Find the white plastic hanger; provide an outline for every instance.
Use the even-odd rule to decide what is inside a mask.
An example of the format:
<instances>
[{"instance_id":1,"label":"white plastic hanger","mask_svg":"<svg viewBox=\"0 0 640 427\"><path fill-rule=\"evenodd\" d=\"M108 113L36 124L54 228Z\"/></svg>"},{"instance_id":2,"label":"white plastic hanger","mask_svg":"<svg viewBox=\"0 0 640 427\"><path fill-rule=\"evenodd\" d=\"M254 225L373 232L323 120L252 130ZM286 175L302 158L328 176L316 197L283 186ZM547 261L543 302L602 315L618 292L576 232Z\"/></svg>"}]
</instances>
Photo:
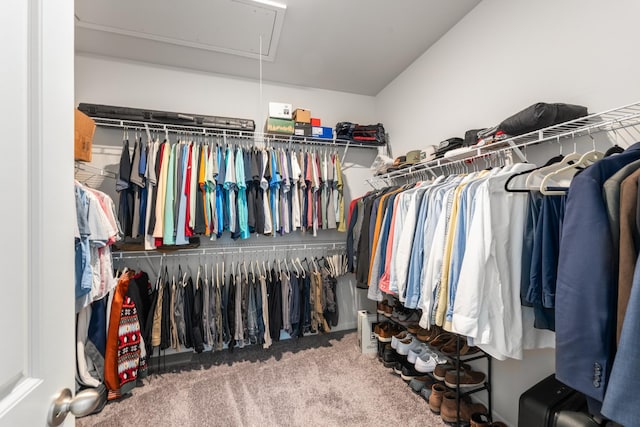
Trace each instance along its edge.
<instances>
[{"instance_id":1,"label":"white plastic hanger","mask_svg":"<svg viewBox=\"0 0 640 427\"><path fill-rule=\"evenodd\" d=\"M300 276L300 271L299 271L293 258L291 260L291 264L295 270L297 276Z\"/></svg>"},{"instance_id":2,"label":"white plastic hanger","mask_svg":"<svg viewBox=\"0 0 640 427\"><path fill-rule=\"evenodd\" d=\"M566 156L559 162L541 168L532 172L527 178L525 187L530 190L539 190L543 180L547 175L563 168L569 165L573 162L576 162L583 156L576 151L576 145L574 141L574 151ZM562 155L562 147L560 144L560 155Z\"/></svg>"},{"instance_id":3,"label":"white plastic hanger","mask_svg":"<svg viewBox=\"0 0 640 427\"><path fill-rule=\"evenodd\" d=\"M545 195L562 195L566 194L566 190L549 190L549 187L564 187L568 188L573 178L580 168L586 168L604 157L604 153L600 152L595 149L595 141L591 135L589 135L593 142L593 150L583 154L576 163L569 165L563 167L546 175L540 184L540 192Z\"/></svg>"}]
</instances>

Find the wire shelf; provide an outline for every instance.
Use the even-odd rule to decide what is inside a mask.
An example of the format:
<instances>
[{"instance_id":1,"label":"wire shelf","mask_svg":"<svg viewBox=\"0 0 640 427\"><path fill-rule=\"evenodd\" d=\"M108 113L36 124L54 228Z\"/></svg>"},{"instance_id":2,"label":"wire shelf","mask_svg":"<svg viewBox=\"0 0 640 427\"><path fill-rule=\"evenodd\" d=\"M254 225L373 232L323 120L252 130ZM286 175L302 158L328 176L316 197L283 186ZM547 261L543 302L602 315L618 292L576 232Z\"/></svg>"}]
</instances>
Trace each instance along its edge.
<instances>
[{"instance_id":1,"label":"wire shelf","mask_svg":"<svg viewBox=\"0 0 640 427\"><path fill-rule=\"evenodd\" d=\"M192 126L158 123L141 121L96 117L92 117L97 126L106 127L111 127L123 129L154 132L188 134L195 136L226 138L246 139L258 142L291 144L339 146L372 149L378 149L378 146L361 145L351 140L340 139L335 137L335 131L333 138L329 139L306 136L289 135L257 132L239 129L226 129Z\"/></svg>"},{"instance_id":2,"label":"wire shelf","mask_svg":"<svg viewBox=\"0 0 640 427\"><path fill-rule=\"evenodd\" d=\"M416 164L403 169L376 176L366 181L373 187L377 188L381 185L388 185L388 181L409 176L420 173L428 173L434 176L442 173L444 167L468 163L492 155L512 151L522 160L526 159L520 148L532 146L547 142L559 142L563 140L587 136L606 131L614 131L632 126L640 125L640 101L629 105L590 115L570 121L479 147L472 146L463 158L449 159L443 158ZM441 173L435 173L436 169Z\"/></svg>"}]
</instances>

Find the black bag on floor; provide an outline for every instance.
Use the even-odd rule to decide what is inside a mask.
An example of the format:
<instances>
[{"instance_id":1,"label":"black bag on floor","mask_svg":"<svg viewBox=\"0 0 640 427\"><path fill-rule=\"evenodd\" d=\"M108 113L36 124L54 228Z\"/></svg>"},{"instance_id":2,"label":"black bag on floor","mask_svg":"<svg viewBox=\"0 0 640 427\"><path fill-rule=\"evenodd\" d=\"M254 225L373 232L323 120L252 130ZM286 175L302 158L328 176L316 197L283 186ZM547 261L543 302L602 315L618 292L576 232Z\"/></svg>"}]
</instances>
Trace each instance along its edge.
<instances>
[{"instance_id":1,"label":"black bag on floor","mask_svg":"<svg viewBox=\"0 0 640 427\"><path fill-rule=\"evenodd\" d=\"M587 405L585 396L560 382L555 378L555 374L553 374L534 385L520 396L519 402L518 427L554 427L555 423L555 414L562 410L567 410L583 412L587 410Z\"/></svg>"}]
</instances>

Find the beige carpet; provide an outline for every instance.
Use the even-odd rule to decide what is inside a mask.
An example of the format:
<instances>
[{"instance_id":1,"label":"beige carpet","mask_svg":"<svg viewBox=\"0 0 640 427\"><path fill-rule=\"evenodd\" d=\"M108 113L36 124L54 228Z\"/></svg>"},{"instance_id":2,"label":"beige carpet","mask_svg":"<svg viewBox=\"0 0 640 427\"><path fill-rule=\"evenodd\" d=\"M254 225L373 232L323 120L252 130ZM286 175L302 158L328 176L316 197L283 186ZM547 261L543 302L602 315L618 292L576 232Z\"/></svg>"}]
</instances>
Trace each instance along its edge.
<instances>
[{"instance_id":1,"label":"beige carpet","mask_svg":"<svg viewBox=\"0 0 640 427\"><path fill-rule=\"evenodd\" d=\"M136 388L130 397L108 404L100 413L77 420L77 426L154 426L388 426L443 426L441 419L430 412L426 401L412 392L405 382L386 368L372 355L362 355L357 348L356 332L350 331L302 338L296 341L289 340L276 343L269 351L254 347L199 355L187 366L145 379L143 387Z\"/></svg>"}]
</instances>

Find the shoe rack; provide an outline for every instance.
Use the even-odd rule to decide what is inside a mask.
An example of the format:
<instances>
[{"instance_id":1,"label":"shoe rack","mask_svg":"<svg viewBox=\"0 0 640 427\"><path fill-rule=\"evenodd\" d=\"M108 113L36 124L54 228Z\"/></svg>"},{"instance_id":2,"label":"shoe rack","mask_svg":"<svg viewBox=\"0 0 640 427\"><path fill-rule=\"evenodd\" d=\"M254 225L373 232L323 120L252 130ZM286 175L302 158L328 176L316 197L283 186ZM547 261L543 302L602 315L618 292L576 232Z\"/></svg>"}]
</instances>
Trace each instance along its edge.
<instances>
[{"instance_id":1,"label":"shoe rack","mask_svg":"<svg viewBox=\"0 0 640 427\"><path fill-rule=\"evenodd\" d=\"M459 426L465 426L469 425L469 420L461 420L460 415L461 399L479 392L486 391L487 395L487 401L488 417L491 423L492 419L493 421L491 380L492 376L492 356L479 349L476 353L461 355L461 350L466 337L457 334L453 334L456 338L456 350L454 355L443 355L452 360L456 368L456 385L455 389L446 386L443 381L438 380L433 375L433 371L425 374L429 376L436 382L442 383L447 389L456 392L456 399L458 403L456 417L458 422L452 425ZM480 385L469 390L462 391L460 385L461 365L481 359L486 359L487 369L484 382ZM391 316L381 315L376 309L376 320L379 324L385 321L393 323L404 329L408 329L406 325ZM381 359L386 344L377 339L378 351L378 355ZM392 298L396 305L401 303L395 298ZM440 351L430 346L429 342L425 342L435 351Z\"/></svg>"},{"instance_id":2,"label":"shoe rack","mask_svg":"<svg viewBox=\"0 0 640 427\"><path fill-rule=\"evenodd\" d=\"M470 355L470 357L460 356L461 342L465 337L456 334L456 353L455 357L456 375L456 390L455 388L457 402L460 402L462 398L486 390L487 394L487 401L488 417L490 421L493 421L491 384L492 372L492 357L480 349L479 350L479 354ZM483 385L461 393L460 384L461 364L470 362L482 359L486 359L487 367L487 371ZM460 403L457 404L457 414L458 426L461 422L460 417Z\"/></svg>"}]
</instances>

